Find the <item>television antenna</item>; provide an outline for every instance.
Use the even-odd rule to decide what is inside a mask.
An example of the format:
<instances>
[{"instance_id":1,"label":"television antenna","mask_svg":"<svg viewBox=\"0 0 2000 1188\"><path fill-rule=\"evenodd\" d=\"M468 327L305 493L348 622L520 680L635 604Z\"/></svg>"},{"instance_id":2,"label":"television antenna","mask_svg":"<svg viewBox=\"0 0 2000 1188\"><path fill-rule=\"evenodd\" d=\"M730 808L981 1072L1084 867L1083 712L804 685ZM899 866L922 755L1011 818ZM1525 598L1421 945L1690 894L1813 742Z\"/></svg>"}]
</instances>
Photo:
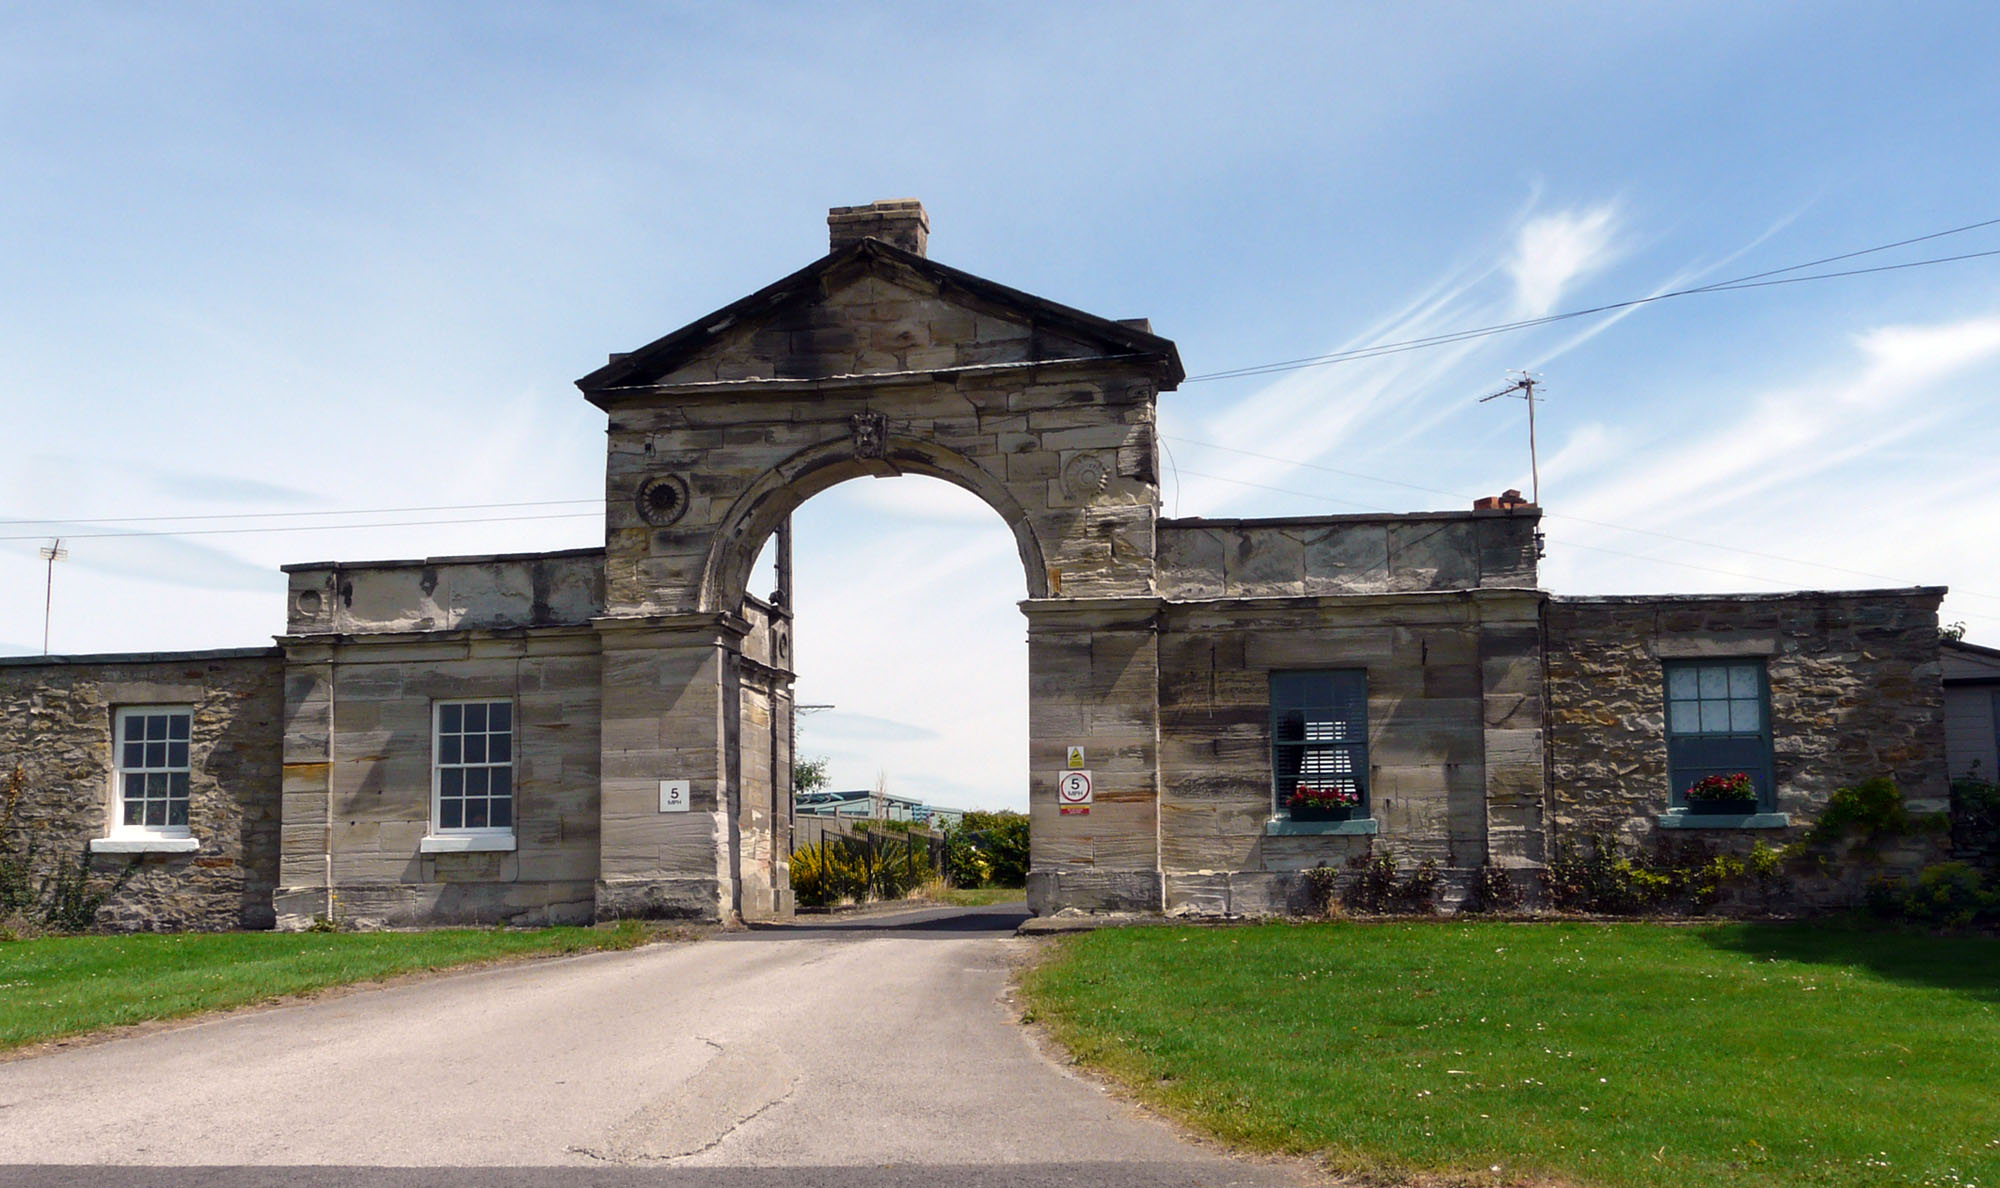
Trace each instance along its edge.
<instances>
[{"instance_id":1,"label":"television antenna","mask_svg":"<svg viewBox=\"0 0 2000 1188\"><path fill-rule=\"evenodd\" d=\"M61 538L55 538L50 545L44 546L39 550L39 555L47 563L47 575L45 581L45 602L43 655L49 655L49 630L51 613L53 570L55 562L67 559L69 552L62 545Z\"/></svg>"},{"instance_id":2,"label":"television antenna","mask_svg":"<svg viewBox=\"0 0 2000 1188\"><path fill-rule=\"evenodd\" d=\"M1540 507L1535 412L1535 404L1544 398L1535 393L1541 382L1532 374L1524 370L1509 372L1521 377L1506 388L1479 399L1480 404L1504 397L1522 398L1527 405L1531 469L1531 503Z\"/></svg>"}]
</instances>

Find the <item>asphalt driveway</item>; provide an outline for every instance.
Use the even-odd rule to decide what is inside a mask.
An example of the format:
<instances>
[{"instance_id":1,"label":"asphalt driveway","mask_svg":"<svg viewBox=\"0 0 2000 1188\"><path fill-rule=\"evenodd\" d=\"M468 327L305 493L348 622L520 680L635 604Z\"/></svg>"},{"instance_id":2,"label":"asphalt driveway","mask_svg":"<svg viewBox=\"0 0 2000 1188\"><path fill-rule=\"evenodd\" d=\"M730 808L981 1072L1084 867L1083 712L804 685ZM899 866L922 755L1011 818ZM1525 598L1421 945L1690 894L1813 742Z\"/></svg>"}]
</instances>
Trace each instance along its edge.
<instances>
[{"instance_id":1,"label":"asphalt driveway","mask_svg":"<svg viewBox=\"0 0 2000 1188\"><path fill-rule=\"evenodd\" d=\"M49 1185L537 1185L1263 1185L1301 1182L1291 1168L1235 1161L1189 1142L1050 1060L1016 1021L1006 997L1009 972L1031 943L1012 936L1020 907L916 911L755 929L700 942L494 968L225 1017L0 1065L0 1184Z\"/></svg>"}]
</instances>

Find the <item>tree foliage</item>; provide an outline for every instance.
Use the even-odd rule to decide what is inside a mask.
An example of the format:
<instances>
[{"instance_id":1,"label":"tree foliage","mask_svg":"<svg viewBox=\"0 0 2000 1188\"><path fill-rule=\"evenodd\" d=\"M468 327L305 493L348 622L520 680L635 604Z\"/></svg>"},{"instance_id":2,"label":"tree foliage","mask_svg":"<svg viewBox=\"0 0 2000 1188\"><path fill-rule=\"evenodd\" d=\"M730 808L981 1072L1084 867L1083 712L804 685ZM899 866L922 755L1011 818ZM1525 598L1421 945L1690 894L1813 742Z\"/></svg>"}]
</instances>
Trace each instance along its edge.
<instances>
[{"instance_id":1,"label":"tree foliage","mask_svg":"<svg viewBox=\"0 0 2000 1188\"><path fill-rule=\"evenodd\" d=\"M795 795L809 794L823 790L827 786L829 758L824 756L812 756L795 758L792 771L793 790Z\"/></svg>"}]
</instances>

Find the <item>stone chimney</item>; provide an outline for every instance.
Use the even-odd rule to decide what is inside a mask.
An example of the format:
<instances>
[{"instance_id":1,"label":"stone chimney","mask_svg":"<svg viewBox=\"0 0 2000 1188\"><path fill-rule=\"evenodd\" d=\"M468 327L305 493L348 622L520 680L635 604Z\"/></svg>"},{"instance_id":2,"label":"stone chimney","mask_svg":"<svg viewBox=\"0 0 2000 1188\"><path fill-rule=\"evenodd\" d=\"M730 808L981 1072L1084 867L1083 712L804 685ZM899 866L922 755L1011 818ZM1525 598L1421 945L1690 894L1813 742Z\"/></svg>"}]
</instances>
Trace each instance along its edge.
<instances>
[{"instance_id":1,"label":"stone chimney","mask_svg":"<svg viewBox=\"0 0 2000 1188\"><path fill-rule=\"evenodd\" d=\"M1473 505L1473 510L1513 510L1533 506L1518 489L1509 489L1496 497L1483 497L1476 499Z\"/></svg>"},{"instance_id":2,"label":"stone chimney","mask_svg":"<svg viewBox=\"0 0 2000 1188\"><path fill-rule=\"evenodd\" d=\"M836 253L866 238L873 238L920 256L926 255L929 225L927 214L920 201L913 199L877 200L864 206L838 207L830 209L827 220L830 234L830 253Z\"/></svg>"}]
</instances>

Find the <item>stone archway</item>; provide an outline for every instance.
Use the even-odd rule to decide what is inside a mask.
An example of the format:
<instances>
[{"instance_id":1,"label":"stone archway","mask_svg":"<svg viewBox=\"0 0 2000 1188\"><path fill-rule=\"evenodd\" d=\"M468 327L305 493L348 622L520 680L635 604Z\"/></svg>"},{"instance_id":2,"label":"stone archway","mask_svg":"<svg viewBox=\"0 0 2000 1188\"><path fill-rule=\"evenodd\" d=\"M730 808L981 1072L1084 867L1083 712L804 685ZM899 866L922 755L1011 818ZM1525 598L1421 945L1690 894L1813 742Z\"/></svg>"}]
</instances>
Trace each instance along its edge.
<instances>
[{"instance_id":1,"label":"stone archway","mask_svg":"<svg viewBox=\"0 0 2000 1188\"><path fill-rule=\"evenodd\" d=\"M1048 575L1044 552L1027 512L999 478L968 457L937 442L905 435L866 414L858 414L851 436L800 450L751 483L723 514L713 536L702 579L701 607L709 612L738 606L745 596L749 576L763 545L798 507L814 495L853 478L919 475L939 479L974 494L1000 516L1014 536L1030 598L1047 597Z\"/></svg>"},{"instance_id":2,"label":"stone archway","mask_svg":"<svg viewBox=\"0 0 2000 1188\"><path fill-rule=\"evenodd\" d=\"M578 384L607 415L605 614L594 622L603 648L599 914L770 915L788 911L782 828L789 816L788 747L748 737L760 715L790 719L789 614L743 593L760 545L805 498L850 477L915 473L951 482L982 498L1013 531L1025 572L1029 623L1031 815L1037 819L1034 865L1068 871L1081 896L1096 892L1127 906L1159 906L1155 535L1159 512L1155 399L1183 377L1175 347L1140 324L1100 319L931 262L922 253L927 223L915 202L834 211L832 251L800 272L605 366ZM1055 836L1055 780L1069 746L1095 754L1097 816ZM670 782L685 792L670 812L662 788Z\"/></svg>"}]
</instances>

